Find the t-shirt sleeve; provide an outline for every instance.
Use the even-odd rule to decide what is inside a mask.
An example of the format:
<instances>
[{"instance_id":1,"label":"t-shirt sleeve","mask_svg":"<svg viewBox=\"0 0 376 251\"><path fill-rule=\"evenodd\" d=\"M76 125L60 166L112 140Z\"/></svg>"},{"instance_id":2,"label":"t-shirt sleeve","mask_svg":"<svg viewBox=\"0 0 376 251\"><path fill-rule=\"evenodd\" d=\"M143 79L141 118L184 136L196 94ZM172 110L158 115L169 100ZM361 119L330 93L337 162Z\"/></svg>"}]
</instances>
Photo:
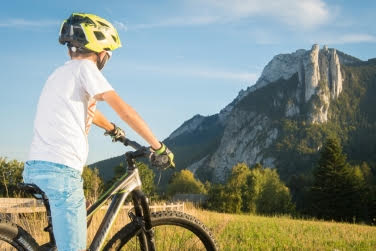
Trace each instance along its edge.
<instances>
[{"instance_id":1,"label":"t-shirt sleeve","mask_svg":"<svg viewBox=\"0 0 376 251\"><path fill-rule=\"evenodd\" d=\"M113 90L112 86L109 83L103 75L98 69L95 64L89 61L84 61L81 66L80 69L79 77L83 87L90 96L91 97L93 97L98 94Z\"/></svg>"}]
</instances>

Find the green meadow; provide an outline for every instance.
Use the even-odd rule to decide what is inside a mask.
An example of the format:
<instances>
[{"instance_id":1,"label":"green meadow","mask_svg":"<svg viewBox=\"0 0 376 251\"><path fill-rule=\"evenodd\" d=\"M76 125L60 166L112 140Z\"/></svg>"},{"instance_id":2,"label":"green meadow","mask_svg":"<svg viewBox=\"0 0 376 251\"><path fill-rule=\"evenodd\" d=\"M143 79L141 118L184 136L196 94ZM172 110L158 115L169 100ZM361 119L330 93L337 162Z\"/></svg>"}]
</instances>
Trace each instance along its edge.
<instances>
[{"instance_id":1,"label":"green meadow","mask_svg":"<svg viewBox=\"0 0 376 251\"><path fill-rule=\"evenodd\" d=\"M218 213L195 209L193 209L187 213L194 215L211 228L222 250L332 250L376 250L376 227L354 224L345 223L329 222L314 220L300 220L282 216L278 217L267 217L251 215L239 215Z\"/></svg>"},{"instance_id":2,"label":"green meadow","mask_svg":"<svg viewBox=\"0 0 376 251\"><path fill-rule=\"evenodd\" d=\"M356 250L376 250L376 227L357 224L330 222L309 219L305 220L299 219L293 219L288 216L282 216L268 217L252 215L227 214L198 209L188 204L186 207L185 212L194 216L210 228L216 239L221 250L328 250L333 251ZM46 226L45 217L29 217L22 217L14 220L26 230L41 244L48 241L48 235L41 230ZM104 211L95 215L88 231L88 239L92 240L104 214ZM111 236L129 221L126 211L122 211L119 215L109 236Z\"/></svg>"}]
</instances>

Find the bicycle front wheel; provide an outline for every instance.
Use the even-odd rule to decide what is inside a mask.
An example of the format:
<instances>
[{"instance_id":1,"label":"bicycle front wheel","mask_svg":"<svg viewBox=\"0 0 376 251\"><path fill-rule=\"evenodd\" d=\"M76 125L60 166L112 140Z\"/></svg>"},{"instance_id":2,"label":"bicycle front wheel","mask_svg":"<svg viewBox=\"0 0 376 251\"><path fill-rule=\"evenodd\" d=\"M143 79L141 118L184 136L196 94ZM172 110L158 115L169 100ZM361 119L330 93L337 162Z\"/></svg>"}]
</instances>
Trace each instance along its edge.
<instances>
[{"instance_id":1,"label":"bicycle front wheel","mask_svg":"<svg viewBox=\"0 0 376 251\"><path fill-rule=\"evenodd\" d=\"M26 251L31 251L38 250L38 245L34 239L24 230L19 226L4 220L0 220L0 250L5 251L11 251L15 250Z\"/></svg>"},{"instance_id":2,"label":"bicycle front wheel","mask_svg":"<svg viewBox=\"0 0 376 251\"><path fill-rule=\"evenodd\" d=\"M154 232L154 238L156 250L218 250L217 245L209 229L198 220L192 216L181 212L171 211L162 211L151 214L151 220ZM137 236L141 233L142 229L137 223L131 222L120 230L107 244L103 250L142 250Z\"/></svg>"}]
</instances>

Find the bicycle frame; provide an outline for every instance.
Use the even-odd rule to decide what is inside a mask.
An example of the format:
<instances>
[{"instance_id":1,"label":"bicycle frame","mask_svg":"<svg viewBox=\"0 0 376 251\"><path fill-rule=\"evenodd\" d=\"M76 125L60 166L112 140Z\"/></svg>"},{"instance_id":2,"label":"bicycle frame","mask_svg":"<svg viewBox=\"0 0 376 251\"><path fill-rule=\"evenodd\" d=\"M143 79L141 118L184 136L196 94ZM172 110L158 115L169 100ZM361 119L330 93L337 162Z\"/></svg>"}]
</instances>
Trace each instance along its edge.
<instances>
[{"instance_id":1,"label":"bicycle frame","mask_svg":"<svg viewBox=\"0 0 376 251\"><path fill-rule=\"evenodd\" d=\"M145 250L155 251L154 240L154 235L152 229L150 213L148 201L146 197L141 190L141 181L135 160L137 158L146 156L148 152L147 148L142 147L136 142L125 139L124 144L131 146L138 151L132 152L128 152L125 154L127 163L127 173L120 178L117 182L88 209L87 216L88 221L98 209L113 195L113 199L98 229L90 246L89 250L94 251L100 250L121 208L129 194L132 193L132 198L136 214L129 213L130 218L142 227L143 231L138 235L141 247Z\"/></svg>"},{"instance_id":2,"label":"bicycle frame","mask_svg":"<svg viewBox=\"0 0 376 251\"><path fill-rule=\"evenodd\" d=\"M141 181L139 175L138 169L136 168L131 172L125 175L116 183L94 204L88 209L87 216L88 221L99 208L113 195L113 198L109 207L101 223L91 244L89 250L93 251L98 250L102 247L111 227L117 216L125 200L132 191L141 189Z\"/></svg>"}]
</instances>

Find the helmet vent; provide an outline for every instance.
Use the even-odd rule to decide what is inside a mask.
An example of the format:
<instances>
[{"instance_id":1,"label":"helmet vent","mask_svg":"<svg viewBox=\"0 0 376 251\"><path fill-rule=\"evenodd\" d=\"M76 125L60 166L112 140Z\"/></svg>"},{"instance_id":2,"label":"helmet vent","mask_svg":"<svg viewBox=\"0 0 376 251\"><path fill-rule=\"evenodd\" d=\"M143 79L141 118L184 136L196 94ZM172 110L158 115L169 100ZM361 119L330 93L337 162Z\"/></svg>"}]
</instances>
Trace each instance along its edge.
<instances>
[{"instance_id":1,"label":"helmet vent","mask_svg":"<svg viewBox=\"0 0 376 251\"><path fill-rule=\"evenodd\" d=\"M113 34L112 37L115 43L116 41L117 43L117 40L115 36Z\"/></svg>"},{"instance_id":2,"label":"helmet vent","mask_svg":"<svg viewBox=\"0 0 376 251\"><path fill-rule=\"evenodd\" d=\"M105 40L105 37L102 32L96 31L94 31L94 35L96 36L97 40Z\"/></svg>"},{"instance_id":3,"label":"helmet vent","mask_svg":"<svg viewBox=\"0 0 376 251\"><path fill-rule=\"evenodd\" d=\"M75 27L73 28L74 32L74 36L77 37L78 40L81 40L86 41L86 38L84 33L80 27Z\"/></svg>"},{"instance_id":4,"label":"helmet vent","mask_svg":"<svg viewBox=\"0 0 376 251\"><path fill-rule=\"evenodd\" d=\"M87 17L83 17L79 15L73 15L69 18L68 22L69 20L71 24L79 24L83 23L88 24L95 25L95 24L91 19Z\"/></svg>"},{"instance_id":5,"label":"helmet vent","mask_svg":"<svg viewBox=\"0 0 376 251\"><path fill-rule=\"evenodd\" d=\"M110 26L100 21L96 21L101 25L109 28Z\"/></svg>"},{"instance_id":6,"label":"helmet vent","mask_svg":"<svg viewBox=\"0 0 376 251\"><path fill-rule=\"evenodd\" d=\"M62 34L64 35L68 34L69 30L68 29L68 24L66 23L65 22L62 28L61 33Z\"/></svg>"}]
</instances>

